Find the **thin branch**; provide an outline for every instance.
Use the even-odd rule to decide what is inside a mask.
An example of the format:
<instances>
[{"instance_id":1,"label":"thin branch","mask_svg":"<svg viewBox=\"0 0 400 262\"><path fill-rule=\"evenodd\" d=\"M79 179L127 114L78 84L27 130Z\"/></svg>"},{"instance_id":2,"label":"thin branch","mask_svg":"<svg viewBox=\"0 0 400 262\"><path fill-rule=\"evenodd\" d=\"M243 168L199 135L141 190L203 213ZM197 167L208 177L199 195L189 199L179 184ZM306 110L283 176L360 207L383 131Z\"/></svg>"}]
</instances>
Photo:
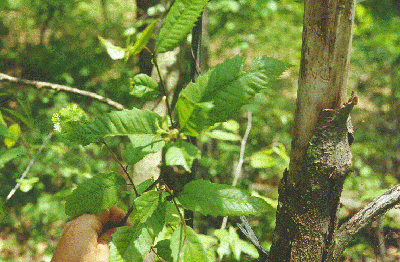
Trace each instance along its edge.
<instances>
[{"instance_id":1,"label":"thin branch","mask_svg":"<svg viewBox=\"0 0 400 262\"><path fill-rule=\"evenodd\" d=\"M364 228L376 220L379 216L383 214L400 203L400 185L397 185L384 193L380 196L376 198L365 207L354 215L351 219L342 225L337 231L334 249L331 253L331 258L327 261L336 261L342 254L344 250L348 244L360 230Z\"/></svg>"},{"instance_id":2,"label":"thin branch","mask_svg":"<svg viewBox=\"0 0 400 262\"><path fill-rule=\"evenodd\" d=\"M89 97L98 101L106 104L118 110L124 110L125 108L123 105L108 98L106 98L95 93L70 87L68 86L51 83L39 81L28 80L10 76L2 73L0 73L0 82L6 82L26 85L31 86L38 89L44 88L59 91L67 92L77 94L85 97Z\"/></svg>"},{"instance_id":3,"label":"thin branch","mask_svg":"<svg viewBox=\"0 0 400 262\"><path fill-rule=\"evenodd\" d=\"M135 193L136 197L139 197L140 195L138 192L132 179L127 171L127 168L123 166L123 165L116 155L111 149L106 142L105 142L103 138L101 142L105 145L108 150L112 155L115 160L120 166L126 175L128 179L132 186Z\"/></svg>"},{"instance_id":4,"label":"thin branch","mask_svg":"<svg viewBox=\"0 0 400 262\"><path fill-rule=\"evenodd\" d=\"M161 88L164 94L165 100L166 105L168 114L171 120L172 125L173 129L175 126L172 115L172 111L169 102L167 90L161 75L160 69L157 62L156 58L153 54L153 62L156 68L158 75L160 79L160 82Z\"/></svg>"},{"instance_id":5,"label":"thin branch","mask_svg":"<svg viewBox=\"0 0 400 262\"><path fill-rule=\"evenodd\" d=\"M234 178L232 184L235 187L239 178L242 173L242 168L245 150L246 145L247 141L252 125L252 113L250 110L248 113L248 118L246 130L242 140L241 141L241 145L239 157L239 160L234 172ZM228 216L227 216L223 218L223 221L221 227L222 229L226 227L228 218Z\"/></svg>"},{"instance_id":6,"label":"thin branch","mask_svg":"<svg viewBox=\"0 0 400 262\"><path fill-rule=\"evenodd\" d=\"M30 161L27 167L21 176L19 180L20 180L16 185L10 192L7 197L5 202L7 202L15 193L21 185L21 181L22 180L25 178L28 173L30 169L33 165L39 155L43 150L46 145L50 140L54 133L54 131L51 131L48 135L43 143L35 155Z\"/></svg>"}]
</instances>

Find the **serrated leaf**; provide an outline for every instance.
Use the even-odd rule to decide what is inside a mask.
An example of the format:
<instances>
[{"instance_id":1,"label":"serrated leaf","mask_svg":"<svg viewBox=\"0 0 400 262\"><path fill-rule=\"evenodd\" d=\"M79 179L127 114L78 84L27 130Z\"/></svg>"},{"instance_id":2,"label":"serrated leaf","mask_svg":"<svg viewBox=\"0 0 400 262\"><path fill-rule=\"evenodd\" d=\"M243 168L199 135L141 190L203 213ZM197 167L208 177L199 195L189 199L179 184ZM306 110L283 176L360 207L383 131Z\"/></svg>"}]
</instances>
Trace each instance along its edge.
<instances>
[{"instance_id":1,"label":"serrated leaf","mask_svg":"<svg viewBox=\"0 0 400 262\"><path fill-rule=\"evenodd\" d=\"M123 59L125 56L125 49L114 45L108 40L100 36L98 36L99 39L101 43L106 49L107 52L111 58L111 59L116 60Z\"/></svg>"},{"instance_id":2,"label":"serrated leaf","mask_svg":"<svg viewBox=\"0 0 400 262\"><path fill-rule=\"evenodd\" d=\"M105 208L112 207L118 200L120 189L125 183L124 177L114 172L103 174L99 174L88 180L82 183L66 198L65 211L67 215L75 217L88 212L91 213L98 213L105 209Z\"/></svg>"},{"instance_id":3,"label":"serrated leaf","mask_svg":"<svg viewBox=\"0 0 400 262\"><path fill-rule=\"evenodd\" d=\"M115 111L96 117L91 123L85 124L79 121L70 121L64 122L60 129L63 136L69 140L84 145L98 141L102 138L109 136L147 135L156 135L162 120L161 116L148 110L141 110L135 108L131 110Z\"/></svg>"},{"instance_id":4,"label":"serrated leaf","mask_svg":"<svg viewBox=\"0 0 400 262\"><path fill-rule=\"evenodd\" d=\"M158 206L161 199L160 192L154 191L149 191L144 193L140 196L138 197L134 200L136 210L135 210L134 214L135 215L130 218L134 221L137 220L141 223L143 223L152 215L154 211Z\"/></svg>"},{"instance_id":5,"label":"serrated leaf","mask_svg":"<svg viewBox=\"0 0 400 262\"><path fill-rule=\"evenodd\" d=\"M179 225L175 230L171 237L171 243L170 245L172 253L173 261L176 262L209 262L205 249L203 245L198 236L191 227L184 225Z\"/></svg>"},{"instance_id":6,"label":"serrated leaf","mask_svg":"<svg viewBox=\"0 0 400 262\"><path fill-rule=\"evenodd\" d=\"M154 100L160 93L159 87L157 82L149 76L145 74L138 74L133 77L131 81L132 87L130 94L135 97L148 101Z\"/></svg>"},{"instance_id":7,"label":"serrated leaf","mask_svg":"<svg viewBox=\"0 0 400 262\"><path fill-rule=\"evenodd\" d=\"M153 33L157 21L158 20L154 21L149 25L146 28L140 35L140 36L132 47L128 48L128 57L132 55L134 55L133 56L138 54L145 48Z\"/></svg>"},{"instance_id":8,"label":"serrated leaf","mask_svg":"<svg viewBox=\"0 0 400 262\"><path fill-rule=\"evenodd\" d=\"M125 162L131 165L136 163L143 159L147 155L151 153L155 153L159 151L165 144L164 140L160 138L157 138L153 135L128 135L131 142L125 149L123 154L123 158Z\"/></svg>"},{"instance_id":9,"label":"serrated leaf","mask_svg":"<svg viewBox=\"0 0 400 262\"><path fill-rule=\"evenodd\" d=\"M153 244L156 237L161 231L163 229L165 222L166 201L161 201L150 217L143 223L139 223L137 219L133 226L125 227L120 227L113 235L112 241L110 243L110 262L142 262L145 255Z\"/></svg>"},{"instance_id":10,"label":"serrated leaf","mask_svg":"<svg viewBox=\"0 0 400 262\"><path fill-rule=\"evenodd\" d=\"M263 57L258 57L254 59L250 69L241 79L241 82L246 86L257 92L269 86L287 69L287 65L281 61L275 59L267 56L261 56Z\"/></svg>"},{"instance_id":11,"label":"serrated leaf","mask_svg":"<svg viewBox=\"0 0 400 262\"><path fill-rule=\"evenodd\" d=\"M166 165L171 166L182 166L186 171L191 172L191 167L193 163L194 159L200 158L200 151L197 147L190 143L180 140L167 147L168 148L165 155L165 159Z\"/></svg>"},{"instance_id":12,"label":"serrated leaf","mask_svg":"<svg viewBox=\"0 0 400 262\"><path fill-rule=\"evenodd\" d=\"M232 186L212 183L204 180L195 180L185 185L183 192L179 194L178 198L184 207L193 211L199 212L204 215L221 216L259 215L267 211L272 211L272 207L266 202L260 198L251 196L246 192Z\"/></svg>"},{"instance_id":13,"label":"serrated leaf","mask_svg":"<svg viewBox=\"0 0 400 262\"><path fill-rule=\"evenodd\" d=\"M244 58L237 56L231 59L228 59L198 78L196 83L189 83L187 87L181 92L177 102L176 109L177 114L182 131L195 135L201 132L205 127L214 125L215 123L224 122L238 113L241 107L247 103L260 89L268 87L286 68L285 64L275 59L266 57L257 58L248 72L242 72ZM203 110L203 114L199 114L196 106L202 103L210 103L214 106L208 111Z\"/></svg>"},{"instance_id":14,"label":"serrated leaf","mask_svg":"<svg viewBox=\"0 0 400 262\"><path fill-rule=\"evenodd\" d=\"M187 36L205 7L208 3L208 0L177 0L173 5L167 15L163 26L160 31L156 44L156 51L159 53L167 52L172 50L180 44L183 39Z\"/></svg>"},{"instance_id":15,"label":"serrated leaf","mask_svg":"<svg viewBox=\"0 0 400 262\"><path fill-rule=\"evenodd\" d=\"M19 157L23 156L23 155L27 154L27 151L25 147L20 146L20 147L13 148L7 149L2 149L0 152L0 169L2 169L5 165L7 163L13 159Z\"/></svg>"},{"instance_id":16,"label":"serrated leaf","mask_svg":"<svg viewBox=\"0 0 400 262\"><path fill-rule=\"evenodd\" d=\"M178 117L180 125L185 134L191 136L198 136L199 134L208 124L209 112L213 107L212 102L196 103L190 100L184 96L180 96L176 106L176 110Z\"/></svg>"}]
</instances>

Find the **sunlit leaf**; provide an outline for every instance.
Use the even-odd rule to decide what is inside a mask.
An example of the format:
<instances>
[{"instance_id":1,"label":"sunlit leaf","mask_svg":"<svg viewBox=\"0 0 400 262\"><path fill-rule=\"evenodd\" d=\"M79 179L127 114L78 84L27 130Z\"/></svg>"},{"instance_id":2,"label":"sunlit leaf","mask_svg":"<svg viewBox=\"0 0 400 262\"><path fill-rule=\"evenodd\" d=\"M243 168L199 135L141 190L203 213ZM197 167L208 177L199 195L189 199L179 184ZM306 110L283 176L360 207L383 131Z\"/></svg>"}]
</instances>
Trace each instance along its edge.
<instances>
[{"instance_id":1,"label":"sunlit leaf","mask_svg":"<svg viewBox=\"0 0 400 262\"><path fill-rule=\"evenodd\" d=\"M10 137L5 137L4 139L4 143L8 149L9 148L10 148L15 145L15 144L19 138L21 133L21 129L19 125L16 122L8 127L8 133L12 136Z\"/></svg>"},{"instance_id":2,"label":"sunlit leaf","mask_svg":"<svg viewBox=\"0 0 400 262\"><path fill-rule=\"evenodd\" d=\"M165 144L164 139L158 138L153 135L128 135L131 142L125 149L123 156L124 161L129 164L135 164L141 160L147 155L151 153L155 153L159 151Z\"/></svg>"},{"instance_id":3,"label":"sunlit leaf","mask_svg":"<svg viewBox=\"0 0 400 262\"><path fill-rule=\"evenodd\" d=\"M282 73L286 69L286 65L280 61L267 57L261 57L254 60L253 64L248 72L243 72L244 57L237 56L226 60L197 79L196 83L189 83L187 87L181 92L176 105L176 110L182 131L194 136L199 134L204 128L219 122L225 122L230 118L238 114L241 107L247 103L258 92L263 88L269 87ZM211 105L207 110L199 106L205 103Z\"/></svg>"},{"instance_id":4,"label":"sunlit leaf","mask_svg":"<svg viewBox=\"0 0 400 262\"><path fill-rule=\"evenodd\" d=\"M70 141L85 145L98 141L102 138L110 136L148 135L157 135L162 118L157 114L150 111L133 108L132 110L114 111L97 117L89 123L84 122L79 119L67 119L60 121L60 114L55 114L53 118L56 130L59 130L64 137Z\"/></svg>"},{"instance_id":5,"label":"sunlit leaf","mask_svg":"<svg viewBox=\"0 0 400 262\"><path fill-rule=\"evenodd\" d=\"M220 130L214 130L206 134L208 135L208 136L214 139L225 141L240 141L241 139L239 135L232 133Z\"/></svg>"},{"instance_id":6,"label":"sunlit leaf","mask_svg":"<svg viewBox=\"0 0 400 262\"><path fill-rule=\"evenodd\" d=\"M168 147L168 148L165 155L165 159L166 165L173 166L182 166L186 171L190 172L192 164L194 160L195 159L200 158L200 151L197 147L190 143L180 140L179 140Z\"/></svg>"},{"instance_id":7,"label":"sunlit leaf","mask_svg":"<svg viewBox=\"0 0 400 262\"><path fill-rule=\"evenodd\" d=\"M128 57L131 56L133 56L139 54L146 46L148 42L153 34L154 29L157 22L157 20L156 20L146 27L146 29L141 32L140 36L137 40L133 46L128 48Z\"/></svg>"},{"instance_id":8,"label":"sunlit leaf","mask_svg":"<svg viewBox=\"0 0 400 262\"><path fill-rule=\"evenodd\" d=\"M107 52L111 58L111 59L115 60L122 59L125 57L125 49L114 45L108 40L100 36L98 36L99 39L101 43L106 49Z\"/></svg>"}]
</instances>

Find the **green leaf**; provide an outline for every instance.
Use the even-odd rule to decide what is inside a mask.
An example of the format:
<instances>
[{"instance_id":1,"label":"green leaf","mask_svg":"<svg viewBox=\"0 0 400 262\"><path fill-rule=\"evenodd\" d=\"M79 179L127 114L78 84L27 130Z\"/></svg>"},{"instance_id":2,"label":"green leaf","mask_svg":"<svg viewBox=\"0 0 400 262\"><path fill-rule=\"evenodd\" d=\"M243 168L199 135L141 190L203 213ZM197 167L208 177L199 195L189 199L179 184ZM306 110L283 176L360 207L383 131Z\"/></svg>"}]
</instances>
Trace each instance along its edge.
<instances>
[{"instance_id":1,"label":"green leaf","mask_svg":"<svg viewBox=\"0 0 400 262\"><path fill-rule=\"evenodd\" d=\"M250 256L255 259L259 257L259 254L256 248L252 244L241 239L240 238L236 231L233 227L229 227L230 243L230 245L236 260L240 261L241 252L242 253L244 253Z\"/></svg>"},{"instance_id":2,"label":"green leaf","mask_svg":"<svg viewBox=\"0 0 400 262\"><path fill-rule=\"evenodd\" d=\"M227 255L227 256L231 254L230 243L230 236L227 230L225 229L216 229L213 234L219 239L219 247L217 248L217 252L220 260L222 260L225 255Z\"/></svg>"},{"instance_id":3,"label":"green leaf","mask_svg":"<svg viewBox=\"0 0 400 262\"><path fill-rule=\"evenodd\" d=\"M22 122L27 126L30 128L33 128L34 124L33 124L32 120L26 117L14 110L12 110L8 108L2 107L1 110L4 111L20 120Z\"/></svg>"},{"instance_id":4,"label":"green leaf","mask_svg":"<svg viewBox=\"0 0 400 262\"><path fill-rule=\"evenodd\" d=\"M9 137L7 138L12 138L12 136L8 131L8 127L4 124L0 123L0 136Z\"/></svg>"},{"instance_id":5,"label":"green leaf","mask_svg":"<svg viewBox=\"0 0 400 262\"><path fill-rule=\"evenodd\" d=\"M65 211L67 215L75 217L88 212L91 213L98 213L105 209L114 205L118 200L120 189L125 183L124 177L114 172L103 174L99 174L79 185L66 199Z\"/></svg>"},{"instance_id":6,"label":"green leaf","mask_svg":"<svg viewBox=\"0 0 400 262\"><path fill-rule=\"evenodd\" d=\"M170 245L172 253L173 261L176 262L180 261L181 262L209 262L205 249L197 234L195 232L191 227L184 225L179 225L175 230L171 237L171 243Z\"/></svg>"},{"instance_id":7,"label":"green leaf","mask_svg":"<svg viewBox=\"0 0 400 262\"><path fill-rule=\"evenodd\" d=\"M163 26L160 31L156 44L156 51L159 53L167 52L172 50L179 45L182 40L187 36L205 7L208 3L208 0L177 0L173 5L167 15Z\"/></svg>"},{"instance_id":8,"label":"green leaf","mask_svg":"<svg viewBox=\"0 0 400 262\"><path fill-rule=\"evenodd\" d=\"M243 190L227 185L211 183L211 182L203 180L195 180L185 185L184 189L178 197L179 200L185 208L202 213L203 215L222 216L258 215L260 215L267 211L272 211L272 207L266 202L260 198L251 196Z\"/></svg>"},{"instance_id":9,"label":"green leaf","mask_svg":"<svg viewBox=\"0 0 400 262\"><path fill-rule=\"evenodd\" d=\"M102 138L109 136L145 135L157 135L162 118L157 114L147 110L141 110L135 108L131 110L115 111L95 118L91 123L85 124L80 121L74 121L74 119L62 122L55 122L60 124L56 126L58 127L64 137L71 141L84 145L98 141Z\"/></svg>"},{"instance_id":10,"label":"green leaf","mask_svg":"<svg viewBox=\"0 0 400 262\"><path fill-rule=\"evenodd\" d=\"M161 231L163 228L165 223L166 201L160 201L157 207L148 219L143 223L139 223L137 219L133 225L134 226L124 227L120 227L113 235L112 241L110 243L110 262L118 261L119 262L142 262L145 255L150 249L153 244L156 237Z\"/></svg>"},{"instance_id":11,"label":"green leaf","mask_svg":"<svg viewBox=\"0 0 400 262\"><path fill-rule=\"evenodd\" d=\"M226 255L233 253L237 261L240 261L241 254L244 253L250 256L255 259L259 257L259 254L256 248L250 243L241 239L234 228L230 225L229 230L223 229L218 229L214 231L214 235L219 239L220 244L217 250L218 255L221 260Z\"/></svg>"},{"instance_id":12,"label":"green leaf","mask_svg":"<svg viewBox=\"0 0 400 262\"><path fill-rule=\"evenodd\" d=\"M152 178L150 178L142 182L138 185L136 187L137 191L139 194L143 194L145 190L149 187L154 183L154 179ZM130 190L129 192L131 192Z\"/></svg>"},{"instance_id":13,"label":"green leaf","mask_svg":"<svg viewBox=\"0 0 400 262\"><path fill-rule=\"evenodd\" d=\"M106 49L107 52L111 58L111 59L116 60L123 59L125 56L125 49L114 45L108 40L107 40L100 36L98 36L99 39L101 43Z\"/></svg>"},{"instance_id":14,"label":"green leaf","mask_svg":"<svg viewBox=\"0 0 400 262\"><path fill-rule=\"evenodd\" d=\"M166 261L171 261L173 260L172 257L170 245L170 241L169 239L165 239L158 242L155 247L156 247L158 256L159 256Z\"/></svg>"},{"instance_id":15,"label":"green leaf","mask_svg":"<svg viewBox=\"0 0 400 262\"><path fill-rule=\"evenodd\" d=\"M160 200L161 196L160 192L154 191L149 191L144 193L140 196L138 197L134 200L136 211L135 209L134 216L131 217L131 220L137 220L141 223L143 223L153 214L154 210L158 207Z\"/></svg>"},{"instance_id":16,"label":"green leaf","mask_svg":"<svg viewBox=\"0 0 400 262\"><path fill-rule=\"evenodd\" d=\"M266 168L271 167L275 165L275 160L273 156L270 155L273 153L272 149L266 149L268 150L264 150L254 153L250 158L250 165L254 168Z\"/></svg>"},{"instance_id":17,"label":"green leaf","mask_svg":"<svg viewBox=\"0 0 400 262\"><path fill-rule=\"evenodd\" d=\"M182 166L186 171L191 172L191 167L193 163L194 159L200 158L200 151L197 147L190 143L180 140L169 146L168 147L165 156L166 165L171 166Z\"/></svg>"},{"instance_id":18,"label":"green leaf","mask_svg":"<svg viewBox=\"0 0 400 262\"><path fill-rule=\"evenodd\" d=\"M287 69L287 65L281 61L275 59L267 56L261 56L263 57L258 57L254 59L251 67L249 71L241 78L241 82L247 87L252 89L257 92L267 87L271 86L272 83L278 79L281 74Z\"/></svg>"},{"instance_id":19,"label":"green leaf","mask_svg":"<svg viewBox=\"0 0 400 262\"><path fill-rule=\"evenodd\" d=\"M208 135L208 136L214 139L225 141L240 141L241 139L239 135L232 133L220 130L214 130L206 134Z\"/></svg>"},{"instance_id":20,"label":"green leaf","mask_svg":"<svg viewBox=\"0 0 400 262\"><path fill-rule=\"evenodd\" d=\"M140 35L140 36L137 40L133 46L128 48L128 55L127 57L136 55L140 53L146 46L152 35L154 31L155 26L157 22L157 20L156 20L146 27L146 28Z\"/></svg>"},{"instance_id":21,"label":"green leaf","mask_svg":"<svg viewBox=\"0 0 400 262\"><path fill-rule=\"evenodd\" d=\"M213 107L212 102L196 103L191 100L185 96L180 96L177 102L176 106L176 110L178 117L181 129L186 135L193 136L198 136L201 131L208 125L209 112Z\"/></svg>"},{"instance_id":22,"label":"green leaf","mask_svg":"<svg viewBox=\"0 0 400 262\"><path fill-rule=\"evenodd\" d=\"M284 63L269 57L263 57L255 59L251 68L247 73L242 71L244 61L243 57L237 56L231 59L228 59L198 78L196 83L191 83L181 92L176 105L176 110L182 131L191 135L195 135L201 132L207 126L211 126L219 122L224 122L237 114L242 106L249 102L252 97L263 88L268 87L283 71L286 67ZM214 106L207 111L198 106L204 103L208 103Z\"/></svg>"},{"instance_id":23,"label":"green leaf","mask_svg":"<svg viewBox=\"0 0 400 262\"><path fill-rule=\"evenodd\" d=\"M125 149L123 154L123 158L125 162L131 165L136 163L143 159L147 155L151 153L155 153L159 151L163 146L164 148L165 142L161 138L157 138L153 135L128 135L131 142Z\"/></svg>"},{"instance_id":24,"label":"green leaf","mask_svg":"<svg viewBox=\"0 0 400 262\"><path fill-rule=\"evenodd\" d=\"M16 122L8 127L8 133L12 136L10 137L5 137L4 139L4 143L8 149L9 148L10 148L15 145L15 144L20 136L21 132L21 128L20 127Z\"/></svg>"},{"instance_id":25,"label":"green leaf","mask_svg":"<svg viewBox=\"0 0 400 262\"><path fill-rule=\"evenodd\" d=\"M31 190L36 183L39 182L39 178L37 177L32 177L34 178L17 179L16 182L20 183L20 190L25 193Z\"/></svg>"},{"instance_id":26,"label":"green leaf","mask_svg":"<svg viewBox=\"0 0 400 262\"><path fill-rule=\"evenodd\" d=\"M134 76L131 81L132 89L130 93L132 95L135 97L140 98L146 101L150 101L155 99L155 98L159 96L160 92L159 87L157 82L149 76L145 74L139 74L135 76Z\"/></svg>"},{"instance_id":27,"label":"green leaf","mask_svg":"<svg viewBox=\"0 0 400 262\"><path fill-rule=\"evenodd\" d=\"M5 165L7 163L13 159L19 157L23 156L23 155L27 154L27 151L25 147L20 146L20 147L13 148L7 149L2 149L0 152L0 169L2 169Z\"/></svg>"}]
</instances>

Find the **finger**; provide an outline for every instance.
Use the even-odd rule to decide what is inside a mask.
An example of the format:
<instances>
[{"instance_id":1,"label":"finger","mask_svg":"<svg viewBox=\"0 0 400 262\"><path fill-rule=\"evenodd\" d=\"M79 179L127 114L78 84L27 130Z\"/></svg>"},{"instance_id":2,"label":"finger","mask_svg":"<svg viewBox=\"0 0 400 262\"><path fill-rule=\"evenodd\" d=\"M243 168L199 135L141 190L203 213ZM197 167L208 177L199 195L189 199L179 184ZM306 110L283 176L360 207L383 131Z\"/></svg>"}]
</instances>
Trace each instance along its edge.
<instances>
[{"instance_id":1,"label":"finger","mask_svg":"<svg viewBox=\"0 0 400 262\"><path fill-rule=\"evenodd\" d=\"M105 209L101 214L97 215L99 221L102 223L103 227L107 226L108 227L119 224L124 218L126 214L126 212L116 206L113 206L113 207ZM130 223L128 222L124 224L126 225L130 225ZM108 229L107 227L106 231Z\"/></svg>"}]
</instances>

